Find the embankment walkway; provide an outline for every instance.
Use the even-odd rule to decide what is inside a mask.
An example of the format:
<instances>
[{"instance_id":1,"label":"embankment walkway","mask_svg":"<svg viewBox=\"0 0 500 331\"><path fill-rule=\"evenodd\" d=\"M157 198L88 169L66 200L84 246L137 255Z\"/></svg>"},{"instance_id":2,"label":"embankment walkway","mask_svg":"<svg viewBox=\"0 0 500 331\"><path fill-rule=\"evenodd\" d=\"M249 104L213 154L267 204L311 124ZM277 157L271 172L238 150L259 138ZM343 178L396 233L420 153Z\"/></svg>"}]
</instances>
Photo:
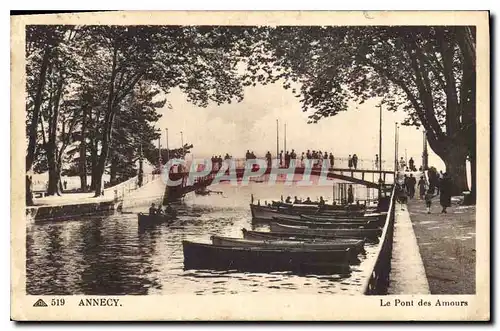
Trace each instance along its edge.
<instances>
[{"instance_id":1,"label":"embankment walkway","mask_svg":"<svg viewBox=\"0 0 500 331\"><path fill-rule=\"evenodd\" d=\"M425 270L431 294L475 294L475 276L476 258L475 241L476 235L475 206L461 206L452 202L452 206L448 208L448 214L440 214L441 208L439 204L439 198L435 198L431 210L431 214L427 214L424 201L417 199L409 200L408 205L409 214Z\"/></svg>"},{"instance_id":2,"label":"embankment walkway","mask_svg":"<svg viewBox=\"0 0 500 331\"><path fill-rule=\"evenodd\" d=\"M408 210L406 205L396 203L395 212L394 235L391 265L390 284L388 290L388 294L430 294L429 287L424 267Z\"/></svg>"}]
</instances>

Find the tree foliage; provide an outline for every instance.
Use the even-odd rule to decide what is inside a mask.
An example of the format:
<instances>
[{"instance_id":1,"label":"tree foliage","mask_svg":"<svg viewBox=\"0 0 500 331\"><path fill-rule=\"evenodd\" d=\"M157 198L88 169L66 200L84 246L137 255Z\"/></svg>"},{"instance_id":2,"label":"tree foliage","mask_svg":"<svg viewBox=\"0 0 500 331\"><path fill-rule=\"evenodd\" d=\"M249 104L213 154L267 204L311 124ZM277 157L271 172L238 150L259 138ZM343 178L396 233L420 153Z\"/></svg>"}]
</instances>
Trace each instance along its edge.
<instances>
[{"instance_id":1,"label":"tree foliage","mask_svg":"<svg viewBox=\"0 0 500 331\"><path fill-rule=\"evenodd\" d=\"M349 102L353 100L362 103L371 98L381 98L385 108L391 111L404 110L408 116L403 125L424 126L430 146L444 161L455 182L457 191L466 189L465 158L469 155L475 164L475 29L470 27L440 26L393 26L315 27L281 26L274 28L261 28L266 36L253 56L248 62L247 84L282 82L284 89L290 89L301 100L303 111L311 111L310 122L316 122L325 117L333 116L349 109Z\"/></svg>"}]
</instances>

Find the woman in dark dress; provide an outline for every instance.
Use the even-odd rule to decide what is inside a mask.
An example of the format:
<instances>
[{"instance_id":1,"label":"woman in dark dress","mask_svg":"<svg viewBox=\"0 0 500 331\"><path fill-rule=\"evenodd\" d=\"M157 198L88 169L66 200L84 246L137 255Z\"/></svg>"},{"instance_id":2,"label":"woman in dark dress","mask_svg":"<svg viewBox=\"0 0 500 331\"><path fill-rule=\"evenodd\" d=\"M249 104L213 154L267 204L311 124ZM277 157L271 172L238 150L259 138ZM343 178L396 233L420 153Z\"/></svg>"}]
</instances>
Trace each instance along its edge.
<instances>
[{"instance_id":1,"label":"woman in dark dress","mask_svg":"<svg viewBox=\"0 0 500 331\"><path fill-rule=\"evenodd\" d=\"M440 213L447 213L446 208L451 206L451 187L452 185L451 180L447 173L444 173L440 185L440 203L442 207L442 212Z\"/></svg>"}]
</instances>

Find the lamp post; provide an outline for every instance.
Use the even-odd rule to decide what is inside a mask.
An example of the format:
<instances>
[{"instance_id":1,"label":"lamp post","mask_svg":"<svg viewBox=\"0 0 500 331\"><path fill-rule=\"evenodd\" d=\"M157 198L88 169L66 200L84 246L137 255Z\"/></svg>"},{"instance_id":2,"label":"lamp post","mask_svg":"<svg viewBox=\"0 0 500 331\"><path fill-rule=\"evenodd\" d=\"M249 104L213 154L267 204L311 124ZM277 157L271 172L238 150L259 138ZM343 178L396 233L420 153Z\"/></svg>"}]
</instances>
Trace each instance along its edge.
<instances>
[{"instance_id":1,"label":"lamp post","mask_svg":"<svg viewBox=\"0 0 500 331\"><path fill-rule=\"evenodd\" d=\"M276 152L277 150L276 159L280 158L279 157L279 121L277 118L276 123L276 130L277 128L276 135L276 141L277 147Z\"/></svg>"},{"instance_id":2,"label":"lamp post","mask_svg":"<svg viewBox=\"0 0 500 331\"><path fill-rule=\"evenodd\" d=\"M423 145L422 162L422 166L423 170L427 170L428 168L428 156L427 145L426 132L424 129L423 134Z\"/></svg>"},{"instance_id":3,"label":"lamp post","mask_svg":"<svg viewBox=\"0 0 500 331\"><path fill-rule=\"evenodd\" d=\"M379 182L381 182L382 166L382 103L380 103L379 108Z\"/></svg>"},{"instance_id":4,"label":"lamp post","mask_svg":"<svg viewBox=\"0 0 500 331\"><path fill-rule=\"evenodd\" d=\"M379 182L379 202L382 195L382 182L383 184L382 177L382 101L379 106Z\"/></svg>"},{"instance_id":5,"label":"lamp post","mask_svg":"<svg viewBox=\"0 0 500 331\"><path fill-rule=\"evenodd\" d=\"M181 138L182 154L183 160L185 156L184 144L183 139L183 133L184 132L180 131Z\"/></svg>"},{"instance_id":6,"label":"lamp post","mask_svg":"<svg viewBox=\"0 0 500 331\"><path fill-rule=\"evenodd\" d=\"M394 162L394 169L395 173L397 172L398 168L397 163L398 165L398 124L399 123L395 122L395 136L394 134L395 139Z\"/></svg>"},{"instance_id":7,"label":"lamp post","mask_svg":"<svg viewBox=\"0 0 500 331\"><path fill-rule=\"evenodd\" d=\"M166 135L166 142L167 156L167 160L166 160L168 163L169 159L169 149L168 134L168 128L165 129Z\"/></svg>"}]
</instances>

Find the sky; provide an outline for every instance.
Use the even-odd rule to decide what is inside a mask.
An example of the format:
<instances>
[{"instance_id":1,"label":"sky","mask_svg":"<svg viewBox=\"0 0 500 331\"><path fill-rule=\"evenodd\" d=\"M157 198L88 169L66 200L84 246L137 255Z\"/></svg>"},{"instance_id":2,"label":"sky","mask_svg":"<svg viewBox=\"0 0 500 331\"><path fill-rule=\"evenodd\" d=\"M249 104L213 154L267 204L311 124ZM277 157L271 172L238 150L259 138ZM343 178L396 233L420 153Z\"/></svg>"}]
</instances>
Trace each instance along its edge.
<instances>
[{"instance_id":1,"label":"sky","mask_svg":"<svg viewBox=\"0 0 500 331\"><path fill-rule=\"evenodd\" d=\"M226 152L237 158L243 158L247 150L253 151L257 156L263 157L268 150L274 155L276 154L276 120L279 120L279 138L280 150L283 150L284 126L286 122L286 140L287 150L295 149L298 154L308 149L332 152L335 157L345 157L355 153L361 159L373 159L378 152L379 144L379 99L374 98L361 105L353 103L349 106L349 110L329 118L325 118L314 124L308 124L307 113L303 112L298 98L278 84L264 86L246 87L243 102L220 105L210 104L205 109L188 103L184 94L178 90L174 90L166 96L171 107L166 106L158 110L162 115L156 126L162 130L162 146L166 145L165 127L169 129L169 148L177 148L181 146L181 130L185 143L193 144L192 154L194 158L209 157L215 154L224 156ZM405 157L405 149L408 161L412 156L418 168L422 163L423 138L422 129L400 126L399 133L399 156ZM406 117L403 111L393 112L382 110L382 158L393 164L395 144L394 135L396 122L401 122ZM429 165L434 165L439 170L444 169L444 165L440 158L428 147L429 155Z\"/></svg>"}]
</instances>

